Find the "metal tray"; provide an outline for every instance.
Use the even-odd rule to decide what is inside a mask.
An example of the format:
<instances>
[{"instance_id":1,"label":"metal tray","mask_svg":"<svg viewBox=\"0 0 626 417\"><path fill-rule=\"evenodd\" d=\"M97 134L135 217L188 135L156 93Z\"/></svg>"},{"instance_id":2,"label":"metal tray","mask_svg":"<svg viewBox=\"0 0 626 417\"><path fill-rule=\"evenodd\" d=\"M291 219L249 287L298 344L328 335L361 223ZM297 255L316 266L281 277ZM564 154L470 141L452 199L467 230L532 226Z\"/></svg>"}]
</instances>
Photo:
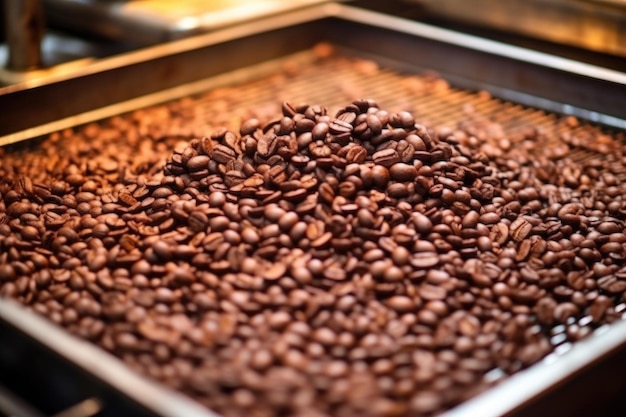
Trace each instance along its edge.
<instances>
[{"instance_id":1,"label":"metal tray","mask_svg":"<svg viewBox=\"0 0 626 417\"><path fill-rule=\"evenodd\" d=\"M338 4L327 4L261 20L245 26L232 28L96 62L57 76L0 89L0 145L16 142L121 113L271 73L280 67L283 58L311 48L320 41L328 41L347 53L376 60L379 64L412 73L433 69L457 87L491 92L494 96L536 108L567 114L622 130L626 128L626 75L614 71ZM625 321L596 330L593 335L563 352L564 348L528 369L508 378L498 386L446 413L448 417L474 416L591 415L594 407L626 389L626 383L621 376L626 369L626 325ZM45 320L7 300L0 300L0 371L14 369L16 363L28 363L27 356L12 353L47 351L51 360L62 361L99 387L95 392L86 390L79 399L94 395L100 398L107 389L116 390L148 415L208 416L213 414L188 399L134 374L117 359L97 348L75 338ZM68 377L81 379L74 371Z\"/></svg>"}]
</instances>

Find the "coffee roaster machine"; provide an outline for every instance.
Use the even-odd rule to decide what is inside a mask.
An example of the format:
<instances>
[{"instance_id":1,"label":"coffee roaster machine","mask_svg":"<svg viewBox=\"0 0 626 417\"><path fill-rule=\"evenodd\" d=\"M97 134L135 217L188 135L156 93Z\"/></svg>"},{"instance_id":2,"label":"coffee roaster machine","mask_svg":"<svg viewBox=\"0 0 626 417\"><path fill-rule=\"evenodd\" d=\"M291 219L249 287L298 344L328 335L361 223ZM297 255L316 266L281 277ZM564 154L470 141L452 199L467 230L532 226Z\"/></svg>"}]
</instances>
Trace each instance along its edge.
<instances>
[{"instance_id":1,"label":"coffee roaster machine","mask_svg":"<svg viewBox=\"0 0 626 417\"><path fill-rule=\"evenodd\" d=\"M354 1L230 2L191 2L187 8L166 8L162 2L45 0L4 1L4 38L0 55L0 146L44 136L53 132L272 72L288 57L301 54L323 41L338 49L407 72L435 71L458 89L489 91L494 97L544 112L571 115L614 131L626 131L626 2L619 0L537 0L526 2L480 0L475 2L417 0L389 2ZM211 416L215 414L186 397L132 372L114 357L73 336L15 302L0 299L0 416ZM573 346L568 346L445 414L449 417L475 416L588 415L623 415L626 411L624 372L626 368L626 321L597 329L591 336ZM81 92L67 99L67 91Z\"/></svg>"}]
</instances>

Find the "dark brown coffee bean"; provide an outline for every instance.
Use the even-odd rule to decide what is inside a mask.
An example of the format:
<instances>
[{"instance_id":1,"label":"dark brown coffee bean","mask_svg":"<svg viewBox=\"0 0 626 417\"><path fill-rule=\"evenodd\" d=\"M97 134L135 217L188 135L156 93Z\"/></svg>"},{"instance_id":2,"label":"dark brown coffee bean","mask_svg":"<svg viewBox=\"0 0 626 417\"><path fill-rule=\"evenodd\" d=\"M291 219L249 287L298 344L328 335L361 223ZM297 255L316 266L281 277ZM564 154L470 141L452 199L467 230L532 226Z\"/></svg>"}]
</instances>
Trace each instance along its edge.
<instances>
[{"instance_id":1,"label":"dark brown coffee bean","mask_svg":"<svg viewBox=\"0 0 626 417\"><path fill-rule=\"evenodd\" d=\"M605 221L605 222L600 223L597 227L598 232L605 234L620 233L623 229L618 222L609 221Z\"/></svg>"},{"instance_id":2,"label":"dark brown coffee bean","mask_svg":"<svg viewBox=\"0 0 626 417\"><path fill-rule=\"evenodd\" d=\"M0 264L0 281L3 281L8 282L13 280L16 276L14 268L9 264Z\"/></svg>"},{"instance_id":3,"label":"dark brown coffee bean","mask_svg":"<svg viewBox=\"0 0 626 417\"><path fill-rule=\"evenodd\" d=\"M391 256L395 264L399 266L403 266L409 263L411 256L410 252L404 247L400 246L399 246L392 250Z\"/></svg>"},{"instance_id":4,"label":"dark brown coffee bean","mask_svg":"<svg viewBox=\"0 0 626 417\"><path fill-rule=\"evenodd\" d=\"M411 410L417 413L426 414L432 413L439 409L442 400L440 395L435 392L425 391L421 391L415 395L411 398L410 405Z\"/></svg>"},{"instance_id":5,"label":"dark brown coffee bean","mask_svg":"<svg viewBox=\"0 0 626 417\"><path fill-rule=\"evenodd\" d=\"M397 295L391 297L386 301L389 307L397 311L403 312L414 311L416 306L412 299L409 298L409 297Z\"/></svg>"},{"instance_id":6,"label":"dark brown coffee bean","mask_svg":"<svg viewBox=\"0 0 626 417\"><path fill-rule=\"evenodd\" d=\"M439 300L445 300L447 292L443 287L425 284L418 288L420 297L428 301Z\"/></svg>"},{"instance_id":7,"label":"dark brown coffee bean","mask_svg":"<svg viewBox=\"0 0 626 417\"><path fill-rule=\"evenodd\" d=\"M18 217L26 213L30 213L32 209L30 203L24 202L15 202L8 206L7 210L7 214L10 216L14 217Z\"/></svg>"},{"instance_id":8,"label":"dark brown coffee bean","mask_svg":"<svg viewBox=\"0 0 626 417\"><path fill-rule=\"evenodd\" d=\"M433 225L431 219L426 216L420 213L412 213L411 217L411 221L412 221L416 228L421 234L425 235L431 232Z\"/></svg>"},{"instance_id":9,"label":"dark brown coffee bean","mask_svg":"<svg viewBox=\"0 0 626 417\"><path fill-rule=\"evenodd\" d=\"M314 141L324 140L329 131L329 125L326 123L321 122L323 123L317 123L313 128L311 131L312 137Z\"/></svg>"},{"instance_id":10,"label":"dark brown coffee bean","mask_svg":"<svg viewBox=\"0 0 626 417\"><path fill-rule=\"evenodd\" d=\"M212 158L217 162L222 164L226 164L231 161L235 159L236 155L234 150L222 144L218 144L213 151Z\"/></svg>"},{"instance_id":11,"label":"dark brown coffee bean","mask_svg":"<svg viewBox=\"0 0 626 417\"><path fill-rule=\"evenodd\" d=\"M263 272L263 276L265 279L272 280L276 280L282 278L287 270L287 269L286 265L281 263L275 263L272 265L267 269Z\"/></svg>"},{"instance_id":12,"label":"dark brown coffee bean","mask_svg":"<svg viewBox=\"0 0 626 417\"><path fill-rule=\"evenodd\" d=\"M200 211L196 210L190 214L188 218L189 227L195 232L205 231L209 224L209 220L208 216L204 213Z\"/></svg>"},{"instance_id":13,"label":"dark brown coffee bean","mask_svg":"<svg viewBox=\"0 0 626 417\"><path fill-rule=\"evenodd\" d=\"M475 211L470 211L466 213L462 220L462 226L465 228L475 228L478 224L480 217L479 213Z\"/></svg>"},{"instance_id":14,"label":"dark brown coffee bean","mask_svg":"<svg viewBox=\"0 0 626 417\"><path fill-rule=\"evenodd\" d=\"M362 163L366 160L367 156L367 151L364 147L357 145L351 147L346 153L345 158L348 163Z\"/></svg>"},{"instance_id":15,"label":"dark brown coffee bean","mask_svg":"<svg viewBox=\"0 0 626 417\"><path fill-rule=\"evenodd\" d=\"M526 238L530 233L532 229L532 225L524 218L519 218L511 223L510 230L511 236L515 241L520 242Z\"/></svg>"},{"instance_id":16,"label":"dark brown coffee bean","mask_svg":"<svg viewBox=\"0 0 626 417\"><path fill-rule=\"evenodd\" d=\"M497 213L493 212L486 212L481 215L479 219L480 222L487 225L494 224L498 223L500 221L500 217Z\"/></svg>"},{"instance_id":17,"label":"dark brown coffee bean","mask_svg":"<svg viewBox=\"0 0 626 417\"><path fill-rule=\"evenodd\" d=\"M335 281L341 281L345 280L347 276L346 272L342 269L337 267L331 267L324 270L323 274L325 278Z\"/></svg>"},{"instance_id":18,"label":"dark brown coffee bean","mask_svg":"<svg viewBox=\"0 0 626 417\"><path fill-rule=\"evenodd\" d=\"M385 149L372 154L372 160L377 164L388 168L397 163L401 161L400 155L393 149Z\"/></svg>"},{"instance_id":19,"label":"dark brown coffee bean","mask_svg":"<svg viewBox=\"0 0 626 417\"><path fill-rule=\"evenodd\" d=\"M250 227L247 227L242 230L241 235L241 239L246 243L253 245L257 245L260 241L260 237L258 233L254 229Z\"/></svg>"},{"instance_id":20,"label":"dark brown coffee bean","mask_svg":"<svg viewBox=\"0 0 626 417\"><path fill-rule=\"evenodd\" d=\"M191 171L199 171L203 169L207 168L210 160L209 156L205 155L199 155L192 157L187 163L187 168Z\"/></svg>"},{"instance_id":21,"label":"dark brown coffee bean","mask_svg":"<svg viewBox=\"0 0 626 417\"><path fill-rule=\"evenodd\" d=\"M405 182L408 181L413 181L417 176L417 171L414 166L402 163L398 163L390 167L390 175L392 180Z\"/></svg>"},{"instance_id":22,"label":"dark brown coffee bean","mask_svg":"<svg viewBox=\"0 0 626 417\"><path fill-rule=\"evenodd\" d=\"M315 330L312 335L313 340L321 344L326 346L330 346L334 344L336 340L336 334L330 329L326 327L322 327Z\"/></svg>"},{"instance_id":23,"label":"dark brown coffee bean","mask_svg":"<svg viewBox=\"0 0 626 417\"><path fill-rule=\"evenodd\" d=\"M392 183L394 184L390 184L387 188L387 194L392 198L404 198L408 196L409 194L409 190L406 184L402 183Z\"/></svg>"},{"instance_id":24,"label":"dark brown coffee bean","mask_svg":"<svg viewBox=\"0 0 626 417\"><path fill-rule=\"evenodd\" d=\"M420 252L415 254L414 254L410 261L411 265L415 267L415 268L426 269L433 267L440 263L440 259L436 252Z\"/></svg>"}]
</instances>

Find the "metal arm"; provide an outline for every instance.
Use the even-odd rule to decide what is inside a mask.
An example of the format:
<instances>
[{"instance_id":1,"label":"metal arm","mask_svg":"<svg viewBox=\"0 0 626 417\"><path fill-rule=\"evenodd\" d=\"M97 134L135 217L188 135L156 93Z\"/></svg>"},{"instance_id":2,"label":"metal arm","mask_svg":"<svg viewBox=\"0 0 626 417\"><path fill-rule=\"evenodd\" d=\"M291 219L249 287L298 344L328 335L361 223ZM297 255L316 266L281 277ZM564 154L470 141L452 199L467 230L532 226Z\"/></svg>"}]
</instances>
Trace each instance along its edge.
<instances>
[{"instance_id":1,"label":"metal arm","mask_svg":"<svg viewBox=\"0 0 626 417\"><path fill-rule=\"evenodd\" d=\"M5 20L6 37L9 50L9 54L7 68L13 71L24 71L40 67L41 65L41 43L44 32L44 24L42 4L40 0L4 0Z\"/></svg>"}]
</instances>

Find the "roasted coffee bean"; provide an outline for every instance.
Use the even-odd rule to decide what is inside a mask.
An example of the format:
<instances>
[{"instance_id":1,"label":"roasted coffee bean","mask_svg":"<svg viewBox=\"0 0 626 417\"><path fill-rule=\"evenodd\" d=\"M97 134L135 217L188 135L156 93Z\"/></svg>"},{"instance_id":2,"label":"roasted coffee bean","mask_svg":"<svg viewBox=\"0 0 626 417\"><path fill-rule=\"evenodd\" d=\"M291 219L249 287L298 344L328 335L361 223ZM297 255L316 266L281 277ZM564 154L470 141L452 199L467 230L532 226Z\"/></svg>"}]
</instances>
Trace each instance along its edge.
<instances>
[{"instance_id":1,"label":"roasted coffee bean","mask_svg":"<svg viewBox=\"0 0 626 417\"><path fill-rule=\"evenodd\" d=\"M414 166L402 163L394 164L390 169L390 175L392 180L399 181L413 181L417 176L417 171Z\"/></svg>"},{"instance_id":2,"label":"roasted coffee bean","mask_svg":"<svg viewBox=\"0 0 626 417\"><path fill-rule=\"evenodd\" d=\"M423 214L418 212L412 213L411 218L412 223L414 224L418 232L424 235L426 235L431 232L433 225L431 219Z\"/></svg>"},{"instance_id":3,"label":"roasted coffee bean","mask_svg":"<svg viewBox=\"0 0 626 417\"><path fill-rule=\"evenodd\" d=\"M482 214L479 219L480 222L488 225L497 223L500 221L500 217L497 213L493 212L487 212L483 214Z\"/></svg>"},{"instance_id":4,"label":"roasted coffee bean","mask_svg":"<svg viewBox=\"0 0 626 417\"><path fill-rule=\"evenodd\" d=\"M215 161L221 164L226 164L235 159L236 155L234 150L224 145L219 144L214 148L212 157Z\"/></svg>"},{"instance_id":5,"label":"roasted coffee bean","mask_svg":"<svg viewBox=\"0 0 626 417\"><path fill-rule=\"evenodd\" d=\"M385 149L372 154L372 160L377 164L388 168L397 163L401 160L400 156L396 150L392 149Z\"/></svg>"},{"instance_id":6,"label":"roasted coffee bean","mask_svg":"<svg viewBox=\"0 0 626 417\"><path fill-rule=\"evenodd\" d=\"M348 163L362 163L366 160L367 156L367 151L364 147L357 145L351 147L346 153L345 158Z\"/></svg>"},{"instance_id":7,"label":"roasted coffee bean","mask_svg":"<svg viewBox=\"0 0 626 417\"><path fill-rule=\"evenodd\" d=\"M420 252L413 255L410 261L411 265L419 269L425 269L433 267L440 263L440 258L436 252Z\"/></svg>"},{"instance_id":8,"label":"roasted coffee bean","mask_svg":"<svg viewBox=\"0 0 626 417\"><path fill-rule=\"evenodd\" d=\"M206 155L198 155L193 157L187 161L187 168L191 171L199 171L208 167L208 164L210 160L210 157Z\"/></svg>"},{"instance_id":9,"label":"roasted coffee bean","mask_svg":"<svg viewBox=\"0 0 626 417\"><path fill-rule=\"evenodd\" d=\"M524 240L529 234L532 230L532 226L527 220L522 218L519 218L511 223L510 230L511 236L515 241L519 242Z\"/></svg>"}]
</instances>

